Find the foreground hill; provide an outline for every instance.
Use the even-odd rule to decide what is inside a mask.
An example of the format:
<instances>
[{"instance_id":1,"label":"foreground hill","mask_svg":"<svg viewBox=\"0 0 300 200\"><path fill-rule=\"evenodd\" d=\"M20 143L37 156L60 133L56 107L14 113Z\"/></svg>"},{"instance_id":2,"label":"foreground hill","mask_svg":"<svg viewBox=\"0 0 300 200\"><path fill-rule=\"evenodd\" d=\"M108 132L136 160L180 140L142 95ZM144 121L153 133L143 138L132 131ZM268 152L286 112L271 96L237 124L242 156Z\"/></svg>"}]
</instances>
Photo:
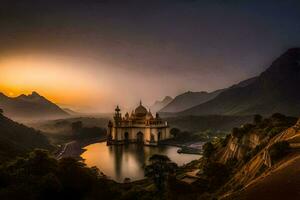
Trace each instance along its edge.
<instances>
[{"instance_id":1,"label":"foreground hill","mask_svg":"<svg viewBox=\"0 0 300 200\"><path fill-rule=\"evenodd\" d=\"M232 87L219 94L218 96L211 100L186 110L179 113L181 115L245 115L258 114L269 115L278 112L294 116L300 116L300 93L298 92L300 88L300 48L294 48L290 49L273 62L269 68L253 81L244 87Z\"/></svg>"},{"instance_id":2,"label":"foreground hill","mask_svg":"<svg viewBox=\"0 0 300 200\"><path fill-rule=\"evenodd\" d=\"M29 95L24 95L24 94L17 97L13 98L7 96L2 93L0 93L0 106L4 111L6 116L8 116L11 118L20 120L43 119L56 118L60 118L69 116L69 114L60 108L60 107L48 100L44 97L35 92L31 92L33 93Z\"/></svg>"},{"instance_id":3,"label":"foreground hill","mask_svg":"<svg viewBox=\"0 0 300 200\"><path fill-rule=\"evenodd\" d=\"M289 117L277 113L268 118L263 119L260 115L256 115L252 124L245 124L238 128L234 128L226 138L206 143L203 147L203 158L197 161L194 161L184 167L177 175L177 180L180 180L179 185L175 185L177 189L174 193L176 199L207 199L288 199L299 199L300 195L298 189L300 182L299 170L300 164L300 119Z\"/></svg>"},{"instance_id":4,"label":"foreground hill","mask_svg":"<svg viewBox=\"0 0 300 200\"><path fill-rule=\"evenodd\" d=\"M46 137L39 132L31 128L29 128L21 124L15 122L4 116L0 113L0 160L6 160L25 153L31 151L36 148L52 149L54 147L49 144L49 142Z\"/></svg>"},{"instance_id":5,"label":"foreground hill","mask_svg":"<svg viewBox=\"0 0 300 200\"><path fill-rule=\"evenodd\" d=\"M230 188L229 192L223 197L226 199L284 199L298 199L300 196L298 189L300 182L299 170L300 164L300 119L294 126L293 126L276 135L267 142L264 140L257 140L261 143L255 148L260 147L249 161L244 164L224 187L225 189ZM274 188L280 188L280 190L274 190ZM239 189L242 185L244 189ZM284 145L282 144L288 144L289 146Z\"/></svg>"}]
</instances>

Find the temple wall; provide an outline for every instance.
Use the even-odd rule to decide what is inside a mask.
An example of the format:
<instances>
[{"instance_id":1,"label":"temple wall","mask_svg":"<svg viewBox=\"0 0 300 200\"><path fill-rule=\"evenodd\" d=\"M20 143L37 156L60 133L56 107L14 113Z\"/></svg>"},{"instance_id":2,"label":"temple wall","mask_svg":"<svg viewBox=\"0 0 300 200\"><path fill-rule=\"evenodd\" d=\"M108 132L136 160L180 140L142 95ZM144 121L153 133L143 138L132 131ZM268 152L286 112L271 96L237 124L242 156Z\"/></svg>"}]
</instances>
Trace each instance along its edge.
<instances>
[{"instance_id":1,"label":"temple wall","mask_svg":"<svg viewBox=\"0 0 300 200\"><path fill-rule=\"evenodd\" d=\"M137 140L137 136L139 132L142 132L143 134L143 139L145 144L149 144L151 140L151 134L153 134L154 138L154 142L158 142L158 140L164 140L170 138L169 128L167 127L154 127L156 128L150 127L113 127L112 130L112 140L119 141L125 141L125 134L127 131L128 135L128 140L132 142L134 142ZM160 133L160 138L158 138L159 136Z\"/></svg>"}]
</instances>

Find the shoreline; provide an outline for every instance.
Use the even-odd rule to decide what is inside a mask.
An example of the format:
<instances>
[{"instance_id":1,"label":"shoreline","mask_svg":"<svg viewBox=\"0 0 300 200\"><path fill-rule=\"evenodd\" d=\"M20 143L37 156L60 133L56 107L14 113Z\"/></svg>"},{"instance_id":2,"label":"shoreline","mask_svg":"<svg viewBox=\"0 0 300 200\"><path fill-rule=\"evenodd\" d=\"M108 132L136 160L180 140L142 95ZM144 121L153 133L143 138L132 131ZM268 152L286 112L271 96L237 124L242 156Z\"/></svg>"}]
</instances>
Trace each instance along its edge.
<instances>
[{"instance_id":1,"label":"shoreline","mask_svg":"<svg viewBox=\"0 0 300 200\"><path fill-rule=\"evenodd\" d=\"M83 149L83 148L88 145L96 143L105 142L107 138L91 138L93 139L79 140L74 140L64 144L61 148L61 150L54 156L58 159L69 157L75 158L77 160L83 161L81 154L85 152L87 150ZM160 145L167 146L171 146L178 147L180 148L177 153L182 154L187 154L202 155L202 146L205 142L190 142L180 143L173 141L165 141L160 144Z\"/></svg>"},{"instance_id":2,"label":"shoreline","mask_svg":"<svg viewBox=\"0 0 300 200\"><path fill-rule=\"evenodd\" d=\"M205 142L200 141L196 142L187 142L179 143L175 141L165 141L161 143L161 145L172 146L179 147L180 149L176 152L180 154L182 154L180 153L187 154L202 155L202 146L203 146Z\"/></svg>"},{"instance_id":3,"label":"shoreline","mask_svg":"<svg viewBox=\"0 0 300 200\"><path fill-rule=\"evenodd\" d=\"M56 156L55 154L56 159L60 159L68 157L71 157L81 161L83 160L81 156L81 154L85 152L87 150L83 149L84 147L94 143L105 142L106 140L106 138L91 138L93 139L79 140L74 140L64 144L62 148Z\"/></svg>"}]
</instances>

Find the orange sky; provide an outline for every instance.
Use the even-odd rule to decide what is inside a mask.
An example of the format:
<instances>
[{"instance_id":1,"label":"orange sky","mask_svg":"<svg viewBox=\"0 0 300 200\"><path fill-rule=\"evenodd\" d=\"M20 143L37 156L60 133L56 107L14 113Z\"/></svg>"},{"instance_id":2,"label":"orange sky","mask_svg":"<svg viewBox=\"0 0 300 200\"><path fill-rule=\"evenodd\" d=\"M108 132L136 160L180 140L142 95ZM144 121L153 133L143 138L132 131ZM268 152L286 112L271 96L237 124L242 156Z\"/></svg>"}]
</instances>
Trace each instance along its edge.
<instances>
[{"instance_id":1,"label":"orange sky","mask_svg":"<svg viewBox=\"0 0 300 200\"><path fill-rule=\"evenodd\" d=\"M127 69L117 65L113 67L98 60L94 60L87 57L73 56L66 56L51 54L21 53L19 54L0 57L0 91L11 97L17 96L21 94L30 94L35 91L62 107L67 107L82 112L113 112L115 105L120 105L123 110L129 111L138 105L139 101L143 100L144 105L149 106L156 100L163 97L154 96L152 92L164 87L163 85L157 84L159 77L153 75L143 71L141 72Z\"/></svg>"},{"instance_id":2,"label":"orange sky","mask_svg":"<svg viewBox=\"0 0 300 200\"><path fill-rule=\"evenodd\" d=\"M93 73L83 70L79 67L80 63L72 63L64 58L54 58L34 55L36 56L13 56L0 59L0 91L11 97L20 95L21 94L29 94L33 91L36 91L47 98L54 102L62 105L81 108L88 107L89 104L104 101L105 91L103 88L99 93L99 81L95 82L91 75Z\"/></svg>"}]
</instances>

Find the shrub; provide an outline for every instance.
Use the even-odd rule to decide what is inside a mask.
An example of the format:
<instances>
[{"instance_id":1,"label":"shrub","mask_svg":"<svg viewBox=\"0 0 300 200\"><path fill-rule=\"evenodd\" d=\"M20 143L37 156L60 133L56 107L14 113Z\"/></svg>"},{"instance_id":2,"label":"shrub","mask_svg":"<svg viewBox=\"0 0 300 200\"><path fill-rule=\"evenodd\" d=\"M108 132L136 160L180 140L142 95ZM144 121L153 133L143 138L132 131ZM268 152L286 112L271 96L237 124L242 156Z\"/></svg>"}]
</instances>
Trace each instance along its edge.
<instances>
[{"instance_id":1,"label":"shrub","mask_svg":"<svg viewBox=\"0 0 300 200\"><path fill-rule=\"evenodd\" d=\"M181 130L177 128L173 128L170 130L170 134L174 137L177 137L181 132Z\"/></svg>"},{"instance_id":2,"label":"shrub","mask_svg":"<svg viewBox=\"0 0 300 200\"><path fill-rule=\"evenodd\" d=\"M261 115L258 114L254 115L254 119L253 117L254 124L258 124L262 122L263 118Z\"/></svg>"},{"instance_id":3,"label":"shrub","mask_svg":"<svg viewBox=\"0 0 300 200\"><path fill-rule=\"evenodd\" d=\"M272 162L275 162L279 160L283 157L289 152L290 148L290 146L288 142L286 141L280 141L275 143L270 147L269 152L271 159Z\"/></svg>"},{"instance_id":4,"label":"shrub","mask_svg":"<svg viewBox=\"0 0 300 200\"><path fill-rule=\"evenodd\" d=\"M210 142L208 142L204 144L203 147L203 156L207 158L209 158L211 156L215 149L214 148L213 144Z\"/></svg>"},{"instance_id":5,"label":"shrub","mask_svg":"<svg viewBox=\"0 0 300 200\"><path fill-rule=\"evenodd\" d=\"M24 158L19 158L14 161L0 165L0 184L1 188L0 193L0 199L112 199L120 195L120 191L114 183L102 177L96 168L89 168L83 163L70 158L65 158L57 160L50 156L46 151L40 150L36 150Z\"/></svg>"},{"instance_id":6,"label":"shrub","mask_svg":"<svg viewBox=\"0 0 300 200\"><path fill-rule=\"evenodd\" d=\"M165 190L165 185L167 180L169 176L170 175L174 173L178 166L174 163L166 156L165 155L153 154L149 159L150 164L145 167L144 172L145 176L150 178L153 179L155 185L158 191L161 192Z\"/></svg>"},{"instance_id":7,"label":"shrub","mask_svg":"<svg viewBox=\"0 0 300 200\"><path fill-rule=\"evenodd\" d=\"M230 137L229 133L227 136L226 134L226 137L221 141L222 147L225 147L227 144L230 138Z\"/></svg>"},{"instance_id":8,"label":"shrub","mask_svg":"<svg viewBox=\"0 0 300 200\"><path fill-rule=\"evenodd\" d=\"M256 147L250 151L249 150L243 158L243 161L246 163L247 162L253 157L261 150L266 146L266 143L262 143L258 145Z\"/></svg>"},{"instance_id":9,"label":"shrub","mask_svg":"<svg viewBox=\"0 0 300 200\"><path fill-rule=\"evenodd\" d=\"M227 159L226 166L229 171L230 171L234 170L238 163L238 160L236 158L232 158L228 160Z\"/></svg>"},{"instance_id":10,"label":"shrub","mask_svg":"<svg viewBox=\"0 0 300 200\"><path fill-rule=\"evenodd\" d=\"M208 163L204 165L203 170L204 175L206 175L209 182L209 187L211 191L213 191L217 189L228 180L229 174L229 172L226 166L220 163L212 162L208 162Z\"/></svg>"},{"instance_id":11,"label":"shrub","mask_svg":"<svg viewBox=\"0 0 300 200\"><path fill-rule=\"evenodd\" d=\"M271 118L280 120L284 120L286 117L286 116L280 113L274 113L271 117Z\"/></svg>"},{"instance_id":12,"label":"shrub","mask_svg":"<svg viewBox=\"0 0 300 200\"><path fill-rule=\"evenodd\" d=\"M281 127L274 127L268 132L268 136L271 138L283 131L285 128Z\"/></svg>"}]
</instances>

